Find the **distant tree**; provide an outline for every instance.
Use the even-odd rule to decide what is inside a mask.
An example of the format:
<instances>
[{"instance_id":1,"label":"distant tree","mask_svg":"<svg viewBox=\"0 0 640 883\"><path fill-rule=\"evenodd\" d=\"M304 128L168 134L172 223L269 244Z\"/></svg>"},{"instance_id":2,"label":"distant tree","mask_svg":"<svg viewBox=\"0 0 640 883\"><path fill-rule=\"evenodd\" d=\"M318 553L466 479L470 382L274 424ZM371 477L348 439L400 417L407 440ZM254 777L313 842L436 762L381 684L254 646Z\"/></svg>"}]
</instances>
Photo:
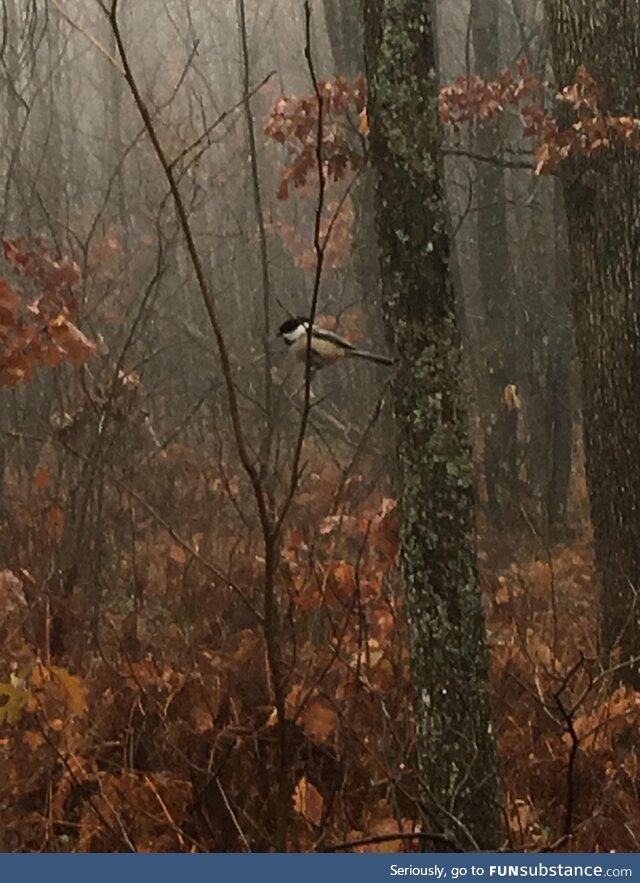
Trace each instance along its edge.
<instances>
[{"instance_id":1,"label":"distant tree","mask_svg":"<svg viewBox=\"0 0 640 883\"><path fill-rule=\"evenodd\" d=\"M517 482L519 463L518 438L519 408L507 406L504 390L519 383L515 318L515 281L509 246L505 170L500 164L477 160L475 167L476 225L478 280L484 311L480 344L481 373L478 379L488 513L495 525L512 524L517 514ZM493 78L500 70L499 46L499 4L491 0L472 0L470 10L470 28L476 72L484 78ZM475 137L475 147L482 156L494 157L499 153L500 133L494 121L483 122L479 120Z\"/></svg>"},{"instance_id":2,"label":"distant tree","mask_svg":"<svg viewBox=\"0 0 640 883\"><path fill-rule=\"evenodd\" d=\"M333 57L336 73L353 79L363 70L363 35L362 20L358 5L350 0L323 0L326 26Z\"/></svg>"},{"instance_id":3,"label":"distant tree","mask_svg":"<svg viewBox=\"0 0 640 883\"><path fill-rule=\"evenodd\" d=\"M461 353L455 299L448 271L449 245L446 230L433 23L429 5L420 0L363 0L368 81L371 159L377 176L375 199L385 314L389 337L401 359L392 392L399 435L398 449L402 511L402 558L410 638L419 753L425 803L437 825L451 832L463 849L496 848L498 837L497 781L483 609L475 562L472 478L461 377Z\"/></svg>"},{"instance_id":4,"label":"distant tree","mask_svg":"<svg viewBox=\"0 0 640 883\"><path fill-rule=\"evenodd\" d=\"M553 538L563 537L567 523L566 515L572 465L574 401L577 397L575 373L571 369L575 353L568 267L568 247L566 217L559 179L534 179L521 172L514 172L512 180L511 200L516 204L511 210L513 253L514 268L516 273L518 382L523 404L520 429L520 479L526 475L526 509L543 535ZM544 25L544 10L537 4L513 0L504 33L511 21L512 34L505 36L505 48L509 54L520 51L528 70L543 81L548 71L550 48Z\"/></svg>"},{"instance_id":5,"label":"distant tree","mask_svg":"<svg viewBox=\"0 0 640 883\"><path fill-rule=\"evenodd\" d=\"M359 294L368 305L368 315L377 318L380 325L380 309L379 298L380 273L377 261L371 259L375 250L375 234L373 216L373 197L372 174L367 164L359 172L359 178L351 192L354 210L353 238L351 248L351 267ZM363 24L359 4L350 0L323 0L326 26L333 57L335 73L357 83L364 70Z\"/></svg>"},{"instance_id":6,"label":"distant tree","mask_svg":"<svg viewBox=\"0 0 640 883\"><path fill-rule=\"evenodd\" d=\"M582 369L586 463L598 571L602 584L602 628L605 647L621 646L623 659L630 660L640 654L640 443L640 154L630 132L640 113L640 0L616 4L593 3L588 0L546 0L556 73L560 81L571 82L578 65L586 65L596 82L607 84L601 103L610 114L622 114L618 119L628 133L627 141L618 139L606 153L590 158L577 157L562 165L568 222L577 348ZM635 662L622 671L623 678L640 688L640 663Z\"/></svg>"}]
</instances>

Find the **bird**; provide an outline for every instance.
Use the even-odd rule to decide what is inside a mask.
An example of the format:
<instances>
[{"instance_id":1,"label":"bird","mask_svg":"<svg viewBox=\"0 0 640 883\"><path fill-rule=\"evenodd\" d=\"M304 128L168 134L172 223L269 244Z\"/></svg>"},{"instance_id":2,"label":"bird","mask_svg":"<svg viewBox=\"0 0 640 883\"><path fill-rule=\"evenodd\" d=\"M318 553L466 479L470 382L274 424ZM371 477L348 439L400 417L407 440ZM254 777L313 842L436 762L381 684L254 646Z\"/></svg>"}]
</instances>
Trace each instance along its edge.
<instances>
[{"instance_id":1,"label":"bird","mask_svg":"<svg viewBox=\"0 0 640 883\"><path fill-rule=\"evenodd\" d=\"M306 362L308 335L311 326L311 348L310 359L311 369L316 370L334 364L342 358L357 358L388 366L393 365L394 360L386 356L380 355L359 349L349 342L330 330L309 323L308 319L303 317L294 317L282 322L277 335L293 350L300 361Z\"/></svg>"}]
</instances>

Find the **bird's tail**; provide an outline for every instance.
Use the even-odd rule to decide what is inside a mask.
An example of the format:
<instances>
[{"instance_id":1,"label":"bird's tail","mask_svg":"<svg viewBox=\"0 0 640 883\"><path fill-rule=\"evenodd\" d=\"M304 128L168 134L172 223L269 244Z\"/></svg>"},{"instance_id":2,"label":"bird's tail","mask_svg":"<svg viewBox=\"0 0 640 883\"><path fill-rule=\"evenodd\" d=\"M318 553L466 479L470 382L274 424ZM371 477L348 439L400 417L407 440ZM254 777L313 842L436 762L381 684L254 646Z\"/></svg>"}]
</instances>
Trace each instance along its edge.
<instances>
[{"instance_id":1,"label":"bird's tail","mask_svg":"<svg viewBox=\"0 0 640 883\"><path fill-rule=\"evenodd\" d=\"M379 364L390 366L394 364L394 360L389 357L372 353L364 350L354 349L345 351L345 355L349 357L359 358Z\"/></svg>"}]
</instances>

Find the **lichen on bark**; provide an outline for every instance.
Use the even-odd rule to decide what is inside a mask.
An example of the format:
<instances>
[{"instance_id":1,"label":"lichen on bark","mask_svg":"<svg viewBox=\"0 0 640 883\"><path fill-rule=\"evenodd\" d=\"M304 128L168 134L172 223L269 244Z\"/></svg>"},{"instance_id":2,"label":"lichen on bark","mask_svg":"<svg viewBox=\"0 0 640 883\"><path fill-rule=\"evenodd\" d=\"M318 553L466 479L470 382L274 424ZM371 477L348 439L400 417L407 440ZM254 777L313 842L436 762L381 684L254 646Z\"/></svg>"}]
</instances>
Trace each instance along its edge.
<instances>
[{"instance_id":1,"label":"lichen on bark","mask_svg":"<svg viewBox=\"0 0 640 883\"><path fill-rule=\"evenodd\" d=\"M448 271L449 253L443 189L433 21L425 0L363 0L372 161L376 174L376 216L386 323L390 340L401 358L392 392L397 426L402 528L402 560L410 640L421 775L425 803L433 819L465 849L497 847L499 823L495 745L493 733L484 618L475 557L472 475L461 371L461 346L455 298Z\"/></svg>"}]
</instances>

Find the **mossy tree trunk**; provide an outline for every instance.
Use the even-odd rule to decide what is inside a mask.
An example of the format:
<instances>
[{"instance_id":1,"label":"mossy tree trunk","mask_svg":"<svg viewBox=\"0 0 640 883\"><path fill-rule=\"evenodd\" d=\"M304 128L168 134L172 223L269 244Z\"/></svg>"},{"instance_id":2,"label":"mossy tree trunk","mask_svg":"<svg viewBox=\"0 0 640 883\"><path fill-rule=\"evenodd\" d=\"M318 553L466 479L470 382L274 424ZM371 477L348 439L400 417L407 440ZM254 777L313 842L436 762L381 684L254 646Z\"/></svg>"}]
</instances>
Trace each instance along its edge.
<instances>
[{"instance_id":1,"label":"mossy tree trunk","mask_svg":"<svg viewBox=\"0 0 640 883\"><path fill-rule=\"evenodd\" d=\"M433 820L465 849L497 847L499 825L496 766L483 612L475 560L472 479L465 406L462 398L461 353L455 299L448 271L449 248L446 231L434 48L434 23L425 0L363 0L372 161L377 177L375 199L384 307L389 336L401 358L392 393L399 434L399 463L402 509L402 555L407 613L409 624L420 764L425 803Z\"/></svg>"},{"instance_id":2,"label":"mossy tree trunk","mask_svg":"<svg viewBox=\"0 0 640 883\"><path fill-rule=\"evenodd\" d=\"M597 159L564 164L563 177L568 224L577 348L582 372L586 463L597 564L602 587L601 604L603 643L606 650L618 645L629 664L621 676L631 684L640 688L640 663L631 661L640 654L640 156L637 150L617 148ZM640 0L626 0L618 3L588 0L547 0L556 75L560 83L574 82L577 66L584 63L594 78L605 87L608 110L612 113L640 117Z\"/></svg>"}]
</instances>

